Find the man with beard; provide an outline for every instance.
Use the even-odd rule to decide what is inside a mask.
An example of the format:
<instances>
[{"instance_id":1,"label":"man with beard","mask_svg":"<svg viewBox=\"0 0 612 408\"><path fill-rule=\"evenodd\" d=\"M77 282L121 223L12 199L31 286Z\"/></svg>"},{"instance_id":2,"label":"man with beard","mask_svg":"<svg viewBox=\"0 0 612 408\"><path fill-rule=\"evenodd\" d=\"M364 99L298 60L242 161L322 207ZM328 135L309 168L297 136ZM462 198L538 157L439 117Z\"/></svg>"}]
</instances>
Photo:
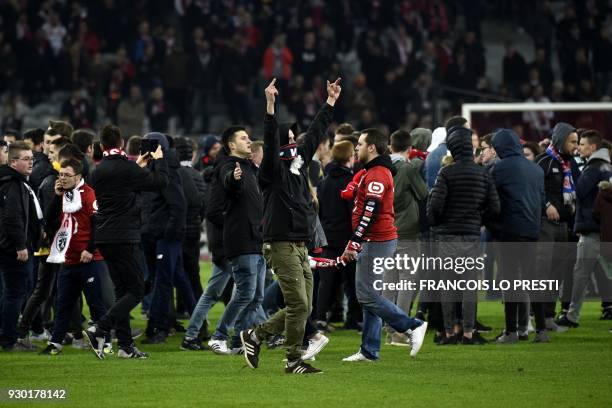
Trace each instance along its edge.
<instances>
[{"instance_id":1,"label":"man with beard","mask_svg":"<svg viewBox=\"0 0 612 408\"><path fill-rule=\"evenodd\" d=\"M395 217L393 205L394 197L393 176L396 172L387 151L388 137L378 130L371 128L361 132L357 148L359 161L364 165L364 173L355 190L355 208L352 215L353 233L342 256L345 261L357 261L356 272L357 297L364 311L362 339L360 351L342 360L347 362L376 361L379 357L382 324L383 320L397 332L406 334L411 344L410 356L415 357L422 345L427 327L427 322L410 317L392 302L383 297L381 291L375 289L375 280L379 279L373 268L375 258L392 258L395 252L398 235L394 225Z\"/></svg>"}]
</instances>

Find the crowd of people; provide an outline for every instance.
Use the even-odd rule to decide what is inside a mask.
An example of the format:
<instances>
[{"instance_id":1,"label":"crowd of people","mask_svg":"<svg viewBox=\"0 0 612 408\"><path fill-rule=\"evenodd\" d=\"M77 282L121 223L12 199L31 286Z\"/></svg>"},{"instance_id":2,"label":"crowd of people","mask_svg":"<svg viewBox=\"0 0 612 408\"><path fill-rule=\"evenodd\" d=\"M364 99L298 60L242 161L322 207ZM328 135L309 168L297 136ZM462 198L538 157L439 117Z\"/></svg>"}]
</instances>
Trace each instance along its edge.
<instances>
[{"instance_id":1,"label":"crowd of people","mask_svg":"<svg viewBox=\"0 0 612 408\"><path fill-rule=\"evenodd\" d=\"M275 76L283 93L280 101L304 128L310 124L325 96L325 77L342 76L350 94L338 105L335 118L365 128L383 124L390 129L432 126L432 114L436 100L448 101L453 112L464 101L545 101L558 102L610 100L611 67L608 56L612 47L609 5L592 0L568 2L562 12L556 14L550 1L539 2L533 7L523 1L491 5L470 1L343 1L266 2L193 0L177 2L109 0L83 1L4 1L0 7L2 26L0 33L0 92L3 96L2 129L21 130L27 108L50 99L52 92L63 94L61 117L78 128L97 128L107 121L118 124L126 136L142 134L145 122L148 130L168 131L171 117L183 134L211 132L210 114L224 107L231 123L257 124L258 84ZM486 20L515 23L533 38L534 56L532 61L509 40L497 79L487 75L487 66L495 63L486 52L481 26ZM557 60L561 72L553 69Z\"/></svg>"},{"instance_id":2,"label":"crowd of people","mask_svg":"<svg viewBox=\"0 0 612 408\"><path fill-rule=\"evenodd\" d=\"M250 368L258 368L261 345L287 348L285 372L295 374L319 373L308 362L326 347L335 322L342 321L345 329L361 331L361 348L343 362L379 360L384 323L387 344L409 347L411 357L420 351L429 326L437 345L481 345L491 341L507 345L527 340L533 329L537 343L549 343L550 333L578 328L589 282L595 277L602 302L602 319L612 320L612 282L609 278L611 225L610 184L612 173L610 144L594 129L577 129L566 123L556 123L549 138L537 144L523 141L512 129L500 129L479 139L462 116L451 117L442 128L398 130L389 135L377 128L356 129L349 123L338 124L332 136L329 132L342 91L340 78L326 84L327 98L303 133L299 122L277 123L277 96L283 91L275 77L265 89L264 141L253 142L245 126L231 126L205 143L206 156L198 161L195 141L158 132L124 138L121 127L106 125L96 134L63 121L50 121L48 128L4 135L0 148L0 343L4 351L35 351L33 340L48 340L41 354L58 355L66 345L91 349L99 360L116 353L111 340L117 338L119 358L148 358L133 341L143 333L130 327L131 313L139 304L147 323L142 344L163 344L172 333L184 332L180 348L187 351L211 350L220 355L243 355ZM561 291L502 291L506 328L494 339L485 339L482 334L492 329L477 320L477 290L399 290L397 285L378 288L377 260L401 255L477 256L485 252L488 256L484 274L502 279L531 279L537 276L561 282ZM478 273L423 266L415 275L404 269L385 267L382 281L387 284L419 279L483 279ZM213 270L205 287L200 280L200 232L205 222ZM208 328L208 312L220 300L227 304L214 330ZM85 295L90 319L84 318L81 292ZM187 329L177 321L189 317Z\"/></svg>"}]
</instances>

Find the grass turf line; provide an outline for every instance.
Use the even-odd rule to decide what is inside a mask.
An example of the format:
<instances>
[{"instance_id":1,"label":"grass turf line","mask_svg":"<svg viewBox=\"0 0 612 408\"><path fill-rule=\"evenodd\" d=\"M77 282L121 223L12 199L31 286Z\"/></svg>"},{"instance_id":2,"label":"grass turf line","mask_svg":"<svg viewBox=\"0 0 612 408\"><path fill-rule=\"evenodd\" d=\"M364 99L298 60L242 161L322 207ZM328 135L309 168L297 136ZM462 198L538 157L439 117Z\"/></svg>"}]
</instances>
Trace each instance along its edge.
<instances>
[{"instance_id":1,"label":"grass turf line","mask_svg":"<svg viewBox=\"0 0 612 408\"><path fill-rule=\"evenodd\" d=\"M60 406L144 407L213 405L220 406L283 407L312 405L382 407L392 404L407 404L411 406L452 407L466 403L473 407L505 406L608 407L612 396L610 385L612 377L612 321L599 321L599 302L587 302L580 328L561 334L553 333L551 344L535 344L468 346L434 346L431 332L416 360L409 357L407 348L382 346L381 360L375 363L342 363L341 359L359 350L360 337L357 332L337 330L329 336L331 341L313 365L324 370L325 374L313 376L293 376L283 374L283 351L262 349L259 370L248 369L242 356L218 356L209 351L187 352L179 350L181 335L168 338L167 344L150 346L136 344L152 355L149 360L121 360L113 356L99 362L88 350L76 350L67 345L60 356L42 356L35 353L0 353L0 388L39 389L59 388L68 390L68 397ZM496 302L482 302L479 306L479 319L496 329L485 337L492 338L503 327L503 306ZM222 305L216 305L209 316L213 327L222 312ZM146 323L136 309L132 326L144 328ZM210 264L202 264L202 282L206 282L210 272ZM0 406L29 406L31 402L4 402ZM45 346L37 341L40 349Z\"/></svg>"}]
</instances>

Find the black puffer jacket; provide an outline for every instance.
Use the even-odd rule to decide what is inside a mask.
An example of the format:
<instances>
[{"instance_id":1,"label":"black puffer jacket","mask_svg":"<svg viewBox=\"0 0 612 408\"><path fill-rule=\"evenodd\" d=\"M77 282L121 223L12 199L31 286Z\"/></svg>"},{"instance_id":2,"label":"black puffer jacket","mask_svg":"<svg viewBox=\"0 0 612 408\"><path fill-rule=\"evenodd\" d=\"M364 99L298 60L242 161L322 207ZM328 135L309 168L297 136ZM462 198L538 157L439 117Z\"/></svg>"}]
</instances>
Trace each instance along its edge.
<instances>
[{"instance_id":1,"label":"black puffer jacket","mask_svg":"<svg viewBox=\"0 0 612 408\"><path fill-rule=\"evenodd\" d=\"M181 166L178 171L181 178L185 198L187 206L185 238L190 240L199 239L201 222L204 218L204 212L205 208L204 204L206 189L203 177L197 170L189 166Z\"/></svg>"},{"instance_id":2,"label":"black puffer jacket","mask_svg":"<svg viewBox=\"0 0 612 408\"><path fill-rule=\"evenodd\" d=\"M137 202L137 195L139 191L147 191L163 189L168 185L168 171L166 159L154 160L150 165L150 169L142 169L134 162L129 161L125 156L116 154L103 158L92 174L92 186L95 190L98 207L95 224L96 228L95 237L96 243L138 243L141 239L141 227L142 223L140 208Z\"/></svg>"},{"instance_id":3,"label":"black puffer jacket","mask_svg":"<svg viewBox=\"0 0 612 408\"><path fill-rule=\"evenodd\" d=\"M455 162L441 169L429 197L427 208L427 215L432 228L437 234L452 235L467 235L478 236L482 225L486 222L495 218L499 214L500 208L499 198L492 178L488 171L475 163L473 159L471 139L471 130L461 127L450 129L447 139L447 145L453 157Z\"/></svg>"},{"instance_id":4,"label":"black puffer jacket","mask_svg":"<svg viewBox=\"0 0 612 408\"><path fill-rule=\"evenodd\" d=\"M326 103L319 111L308 129L303 143L297 147L298 158L293 160L303 160L303 164L299 167L298 174L294 174L290 170L293 161L280 159L281 140L286 140L289 127L279 128L274 116L266 114L264 122L264 156L260 170L260 181L264 194L264 238L266 242L279 241L309 241L312 235L312 220L314 215L308 183L308 167L312 160L314 153L325 136L325 132L332 120L333 107Z\"/></svg>"},{"instance_id":5,"label":"black puffer jacket","mask_svg":"<svg viewBox=\"0 0 612 408\"><path fill-rule=\"evenodd\" d=\"M319 183L317 189L317 193L319 204L319 217L328 243L328 247L332 248L343 249L349 240L353 231L351 223L351 216L353 208L353 202L342 199L340 193L352 179L354 173L351 169L333 161L326 166L325 171L326 175Z\"/></svg>"},{"instance_id":6,"label":"black puffer jacket","mask_svg":"<svg viewBox=\"0 0 612 408\"><path fill-rule=\"evenodd\" d=\"M240 255L255 254L261 254L263 245L262 219L263 215L263 197L257 179L257 168L250 160L230 156L220 170L220 180L226 192L226 199L224 209L223 243L225 254L229 259ZM236 181L233 175L237 162L242 170L242 178Z\"/></svg>"},{"instance_id":7,"label":"black puffer jacket","mask_svg":"<svg viewBox=\"0 0 612 408\"><path fill-rule=\"evenodd\" d=\"M38 241L40 237L40 226L32 196L25 185L26 178L9 166L5 165L0 166L0 253L13 257L16 256L16 251L24 249L29 246L34 250L38 249Z\"/></svg>"}]
</instances>

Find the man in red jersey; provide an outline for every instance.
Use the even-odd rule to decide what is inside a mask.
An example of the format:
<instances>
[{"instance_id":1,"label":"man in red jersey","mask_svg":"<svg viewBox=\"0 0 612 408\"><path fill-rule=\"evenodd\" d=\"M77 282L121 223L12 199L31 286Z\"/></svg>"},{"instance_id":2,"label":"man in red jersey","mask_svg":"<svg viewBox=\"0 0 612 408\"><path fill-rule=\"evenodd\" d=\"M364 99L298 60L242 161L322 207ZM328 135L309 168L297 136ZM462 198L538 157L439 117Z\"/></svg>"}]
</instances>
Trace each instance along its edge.
<instances>
[{"instance_id":1,"label":"man in red jersey","mask_svg":"<svg viewBox=\"0 0 612 408\"><path fill-rule=\"evenodd\" d=\"M63 264L58 272L57 285L56 316L51 339L42 354L57 355L62 351L62 342L69 328L74 306L83 291L91 313L92 320L96 321L106 313L101 294L99 272L103 258L95 246L93 233L94 229L94 215L96 211L96 198L94 190L83 181L82 176L83 165L79 160L71 158L61 161L58 179L55 183L55 198L48 207L45 216L49 223L59 223L47 261L48 263Z\"/></svg>"},{"instance_id":2,"label":"man in red jersey","mask_svg":"<svg viewBox=\"0 0 612 408\"><path fill-rule=\"evenodd\" d=\"M352 217L353 234L342 256L344 261L356 260L356 285L357 297L362 306L364 315L361 347L357 353L342 360L345 361L373 361L379 358L382 324L383 320L399 333L405 333L411 340L411 356L415 357L422 345L428 323L412 318L394 304L382 296L381 287L375 283L382 279L381 260L394 257L397 241L397 235L393 205L394 196L393 177L395 170L387 151L388 137L377 129L367 129L361 132L357 149L359 161L364 164L364 172L355 189L355 204Z\"/></svg>"}]
</instances>

